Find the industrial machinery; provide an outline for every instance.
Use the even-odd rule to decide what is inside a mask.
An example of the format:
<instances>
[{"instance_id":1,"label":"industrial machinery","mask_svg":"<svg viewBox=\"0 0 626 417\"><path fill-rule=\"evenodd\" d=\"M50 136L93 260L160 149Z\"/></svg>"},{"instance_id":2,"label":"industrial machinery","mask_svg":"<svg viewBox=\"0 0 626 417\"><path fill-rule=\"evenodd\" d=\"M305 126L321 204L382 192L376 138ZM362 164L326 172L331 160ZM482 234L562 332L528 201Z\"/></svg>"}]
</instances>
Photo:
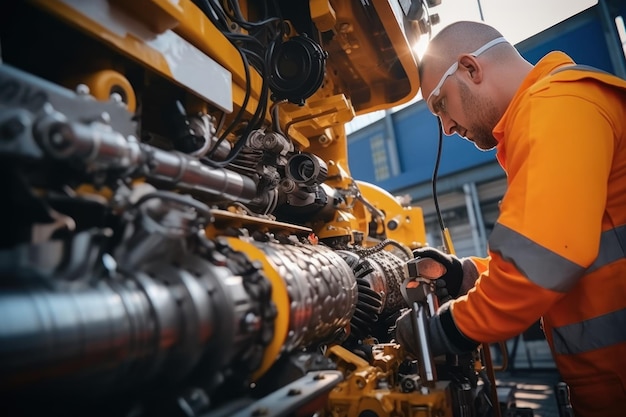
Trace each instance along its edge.
<instances>
[{"instance_id":1,"label":"industrial machinery","mask_svg":"<svg viewBox=\"0 0 626 417\"><path fill-rule=\"evenodd\" d=\"M0 180L4 184L0 236L0 401L3 415L124 416L479 416L498 415L489 363L481 349L465 357L432 357L424 338L421 358L409 358L394 340L393 325L401 310L412 306L421 318L433 313L433 299L428 282L407 304L405 263L413 258L411 250L427 244L421 209L403 204L381 188L351 178L344 125L357 115L406 103L419 92L418 62L411 45L428 31L434 20L428 11L437 1L381 0L37 0L4 3L0 12Z\"/></svg>"}]
</instances>

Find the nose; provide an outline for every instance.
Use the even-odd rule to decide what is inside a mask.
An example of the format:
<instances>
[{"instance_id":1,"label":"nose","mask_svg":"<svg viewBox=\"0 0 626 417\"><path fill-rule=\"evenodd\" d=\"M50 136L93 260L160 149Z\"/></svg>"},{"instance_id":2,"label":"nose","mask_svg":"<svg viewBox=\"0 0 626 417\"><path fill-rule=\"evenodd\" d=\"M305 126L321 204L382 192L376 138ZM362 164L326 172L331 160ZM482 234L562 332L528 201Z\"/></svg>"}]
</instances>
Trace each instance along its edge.
<instances>
[{"instance_id":1,"label":"nose","mask_svg":"<svg viewBox=\"0 0 626 417\"><path fill-rule=\"evenodd\" d=\"M457 126L453 119L445 115L439 115L441 122L445 135L449 136L456 132Z\"/></svg>"}]
</instances>

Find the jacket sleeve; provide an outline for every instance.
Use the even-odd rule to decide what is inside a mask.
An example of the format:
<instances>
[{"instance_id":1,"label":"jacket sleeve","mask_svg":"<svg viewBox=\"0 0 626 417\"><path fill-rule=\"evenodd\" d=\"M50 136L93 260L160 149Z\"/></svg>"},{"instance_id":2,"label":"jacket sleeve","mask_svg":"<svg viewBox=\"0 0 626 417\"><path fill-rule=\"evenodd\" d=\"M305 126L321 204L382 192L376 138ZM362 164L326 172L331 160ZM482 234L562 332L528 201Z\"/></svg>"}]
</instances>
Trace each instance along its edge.
<instances>
[{"instance_id":1,"label":"jacket sleeve","mask_svg":"<svg viewBox=\"0 0 626 417\"><path fill-rule=\"evenodd\" d=\"M480 274L484 273L488 268L490 257L470 257L476 268L479 273Z\"/></svg>"},{"instance_id":2,"label":"jacket sleeve","mask_svg":"<svg viewBox=\"0 0 626 417\"><path fill-rule=\"evenodd\" d=\"M456 329L443 329L452 333L458 330L474 341L491 342L505 340L522 332L538 319L577 282L597 256L600 241L601 225L607 193L607 185L614 149L614 136L610 122L599 105L583 98L564 94L548 88L534 94L517 111L506 141L506 164L509 184L506 195L502 202L500 215L489 239L489 255L488 270L481 274L473 288L465 295L453 301L450 307Z\"/></svg>"}]
</instances>

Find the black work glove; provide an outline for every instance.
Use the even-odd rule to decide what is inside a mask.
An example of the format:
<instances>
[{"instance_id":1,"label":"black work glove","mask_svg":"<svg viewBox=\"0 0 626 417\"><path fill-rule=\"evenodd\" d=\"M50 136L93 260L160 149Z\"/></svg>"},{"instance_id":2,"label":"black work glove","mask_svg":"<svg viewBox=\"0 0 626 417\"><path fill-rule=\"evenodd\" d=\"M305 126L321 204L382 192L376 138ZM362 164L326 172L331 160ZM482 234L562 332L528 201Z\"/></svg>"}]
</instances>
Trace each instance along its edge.
<instances>
[{"instance_id":1,"label":"black work glove","mask_svg":"<svg viewBox=\"0 0 626 417\"><path fill-rule=\"evenodd\" d=\"M426 278L435 279L436 293L440 300L445 300L449 297L455 298L459 295L464 276L464 266L461 260L455 256L447 254L437 249L427 247L414 250L413 254L415 258L429 258L439 263L443 268L440 273L444 274L438 277L434 276L425 276ZM468 258L467 262L471 262Z\"/></svg>"},{"instance_id":2,"label":"black work glove","mask_svg":"<svg viewBox=\"0 0 626 417\"><path fill-rule=\"evenodd\" d=\"M433 357L446 353L461 354L470 352L477 347L479 343L467 337L460 332L454 322L450 308L450 302L442 305L434 316L427 319L426 331L429 342L430 352ZM414 331L412 322L413 318L412 309L406 309L396 321L395 339L403 348L408 355L416 359L420 359L419 353L418 338Z\"/></svg>"}]
</instances>

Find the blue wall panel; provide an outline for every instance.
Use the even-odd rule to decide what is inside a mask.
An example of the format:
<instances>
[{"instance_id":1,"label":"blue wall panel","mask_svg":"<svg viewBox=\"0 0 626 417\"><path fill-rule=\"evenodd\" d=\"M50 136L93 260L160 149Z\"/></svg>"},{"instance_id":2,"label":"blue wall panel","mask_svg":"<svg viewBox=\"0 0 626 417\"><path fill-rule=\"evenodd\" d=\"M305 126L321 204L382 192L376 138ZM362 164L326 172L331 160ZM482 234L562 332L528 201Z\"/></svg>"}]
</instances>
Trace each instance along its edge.
<instances>
[{"instance_id":1,"label":"blue wall panel","mask_svg":"<svg viewBox=\"0 0 626 417\"><path fill-rule=\"evenodd\" d=\"M597 9L590 9L561 24L517 45L520 52L528 61L534 64L543 56L549 52L556 50L565 52L579 64L591 65L609 72L614 72L600 20L596 15Z\"/></svg>"},{"instance_id":2,"label":"blue wall panel","mask_svg":"<svg viewBox=\"0 0 626 417\"><path fill-rule=\"evenodd\" d=\"M376 122L358 131L358 135L351 136L349 140L348 151L348 160L350 172L353 178L371 183L376 184L375 171L374 163L371 152L371 141L374 137L379 136L385 137L384 123Z\"/></svg>"},{"instance_id":3,"label":"blue wall panel","mask_svg":"<svg viewBox=\"0 0 626 417\"><path fill-rule=\"evenodd\" d=\"M379 182L381 187L392 191L417 183L430 180L432 176L437 153L439 137L437 121L434 115L429 112L424 102L419 102L392 115L394 123L401 169L401 175ZM438 175L445 175L478 165L487 162L493 161L496 151L481 152L470 142L456 135L443 137L442 156Z\"/></svg>"},{"instance_id":4,"label":"blue wall panel","mask_svg":"<svg viewBox=\"0 0 626 417\"><path fill-rule=\"evenodd\" d=\"M435 118L428 112L424 103L420 102L393 114L392 116L397 142L399 163L402 175L382 182L383 187L389 189L396 189L423 179L429 178L432 173L432 167L437 148L436 136L437 132L437 123Z\"/></svg>"}]
</instances>

